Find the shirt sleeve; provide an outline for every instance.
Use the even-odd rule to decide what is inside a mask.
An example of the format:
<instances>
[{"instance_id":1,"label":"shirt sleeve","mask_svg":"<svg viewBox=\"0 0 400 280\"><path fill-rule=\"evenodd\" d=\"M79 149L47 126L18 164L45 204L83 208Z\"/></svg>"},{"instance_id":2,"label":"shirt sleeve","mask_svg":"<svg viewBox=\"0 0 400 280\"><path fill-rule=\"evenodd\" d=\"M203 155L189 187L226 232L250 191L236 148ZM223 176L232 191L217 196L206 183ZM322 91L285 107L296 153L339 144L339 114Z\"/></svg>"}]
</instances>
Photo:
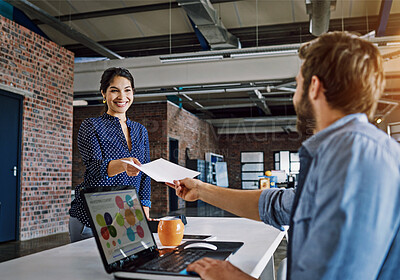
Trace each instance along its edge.
<instances>
[{"instance_id":1,"label":"shirt sleeve","mask_svg":"<svg viewBox=\"0 0 400 280\"><path fill-rule=\"evenodd\" d=\"M267 189L262 192L259 201L259 210L260 218L264 223L269 224L279 229L282 229L281 225L289 225L291 212L294 199L295 195L295 189L274 189Z\"/></svg>"},{"instance_id":2,"label":"shirt sleeve","mask_svg":"<svg viewBox=\"0 0 400 280\"><path fill-rule=\"evenodd\" d=\"M310 223L306 238L299 249L298 259L293 260L296 264L292 274L292 279L375 279L378 271L389 250L399 224L398 210L400 206L400 186L399 163L383 145L378 145L375 141L359 135L348 135L336 139L318 153L314 161L315 189L315 201L312 205L312 209Z\"/></svg>"},{"instance_id":3,"label":"shirt sleeve","mask_svg":"<svg viewBox=\"0 0 400 280\"><path fill-rule=\"evenodd\" d=\"M142 174L141 181L140 183L139 196L141 200L143 206L150 207L151 207L151 199L150 201L151 195L151 181L150 177L143 173ZM147 130L143 127L144 147L145 145L144 154L144 162L142 163L146 163L150 162L150 154L149 145L148 134Z\"/></svg>"},{"instance_id":4,"label":"shirt sleeve","mask_svg":"<svg viewBox=\"0 0 400 280\"><path fill-rule=\"evenodd\" d=\"M83 162L89 175L93 178L104 179L108 179L107 172L107 168L109 163L112 159L103 159L103 155L101 149L100 143L93 124L88 118L82 122L78 135L78 148L80 152Z\"/></svg>"}]
</instances>

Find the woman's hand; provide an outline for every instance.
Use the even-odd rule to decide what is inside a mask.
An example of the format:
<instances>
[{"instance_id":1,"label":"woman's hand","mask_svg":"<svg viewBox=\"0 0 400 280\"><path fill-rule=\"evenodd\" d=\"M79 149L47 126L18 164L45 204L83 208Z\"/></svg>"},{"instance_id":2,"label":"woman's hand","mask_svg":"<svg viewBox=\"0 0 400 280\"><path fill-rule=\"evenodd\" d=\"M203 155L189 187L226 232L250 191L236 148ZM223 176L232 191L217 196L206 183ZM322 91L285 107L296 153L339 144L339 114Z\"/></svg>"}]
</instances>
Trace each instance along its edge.
<instances>
[{"instance_id":1,"label":"woman's hand","mask_svg":"<svg viewBox=\"0 0 400 280\"><path fill-rule=\"evenodd\" d=\"M128 176L136 176L139 174L140 170L129 164L122 161L122 160L131 161L137 165L141 165L140 161L136 158L130 157L132 158L124 158L110 161L108 165L107 172L109 177L112 177L123 172L126 172Z\"/></svg>"},{"instance_id":2,"label":"woman's hand","mask_svg":"<svg viewBox=\"0 0 400 280\"><path fill-rule=\"evenodd\" d=\"M128 176L137 176L139 174L140 170L139 170L133 166L127 163L122 162L125 166L125 170ZM137 165L140 166L141 164L139 160L135 158L131 157L133 158L125 158L122 160L126 160L131 161Z\"/></svg>"}]
</instances>

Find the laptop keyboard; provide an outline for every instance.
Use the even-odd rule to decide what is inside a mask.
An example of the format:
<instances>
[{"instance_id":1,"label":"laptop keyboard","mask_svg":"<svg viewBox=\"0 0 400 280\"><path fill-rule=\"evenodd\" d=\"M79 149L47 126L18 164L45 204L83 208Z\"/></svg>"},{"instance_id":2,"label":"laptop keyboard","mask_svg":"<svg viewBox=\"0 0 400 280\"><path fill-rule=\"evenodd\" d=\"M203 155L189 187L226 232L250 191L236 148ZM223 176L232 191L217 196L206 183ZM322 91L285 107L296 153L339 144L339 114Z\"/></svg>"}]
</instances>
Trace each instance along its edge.
<instances>
[{"instance_id":1,"label":"laptop keyboard","mask_svg":"<svg viewBox=\"0 0 400 280\"><path fill-rule=\"evenodd\" d=\"M164 257L155 259L151 261L140 267L140 270L160 271L171 272L179 272L186 268L189 264L203 257L207 253L206 251L192 250L186 250L182 251L178 251Z\"/></svg>"}]
</instances>

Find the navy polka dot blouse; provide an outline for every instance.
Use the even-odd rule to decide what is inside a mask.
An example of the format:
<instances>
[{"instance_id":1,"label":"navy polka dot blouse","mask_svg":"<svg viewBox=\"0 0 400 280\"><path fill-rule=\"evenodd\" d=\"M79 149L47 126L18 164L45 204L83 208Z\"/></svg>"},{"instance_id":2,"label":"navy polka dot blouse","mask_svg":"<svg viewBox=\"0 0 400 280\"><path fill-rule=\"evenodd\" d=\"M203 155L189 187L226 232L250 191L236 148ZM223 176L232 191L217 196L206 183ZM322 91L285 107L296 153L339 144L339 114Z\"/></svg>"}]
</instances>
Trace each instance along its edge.
<instances>
[{"instance_id":1,"label":"navy polka dot blouse","mask_svg":"<svg viewBox=\"0 0 400 280\"><path fill-rule=\"evenodd\" d=\"M127 119L126 123L129 130L132 144L132 150L130 152L118 118L105 113L101 117L85 119L82 123L78 135L78 146L83 162L86 167L83 182L75 188L75 198L72 202L69 212L70 216L74 217L87 226L90 226L89 221L84 209L80 194L81 188L88 188L98 186L128 185L135 186L141 200L143 206L151 207L150 197L151 193L151 189L150 178L141 171L138 176L130 177L124 172L112 177L107 177L107 171L108 163L112 160L131 157L137 158L142 164L150 161L148 134L146 128L140 124Z\"/></svg>"}]
</instances>

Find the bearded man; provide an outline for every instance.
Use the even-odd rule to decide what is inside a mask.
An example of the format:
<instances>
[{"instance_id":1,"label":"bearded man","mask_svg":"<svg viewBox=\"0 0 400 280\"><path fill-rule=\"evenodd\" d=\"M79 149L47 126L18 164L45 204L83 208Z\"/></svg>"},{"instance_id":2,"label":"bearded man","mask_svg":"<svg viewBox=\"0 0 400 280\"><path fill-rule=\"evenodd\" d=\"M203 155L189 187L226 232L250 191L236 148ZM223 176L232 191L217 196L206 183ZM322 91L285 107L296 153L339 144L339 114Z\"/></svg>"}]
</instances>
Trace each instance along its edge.
<instances>
[{"instance_id":1,"label":"bearded man","mask_svg":"<svg viewBox=\"0 0 400 280\"><path fill-rule=\"evenodd\" d=\"M289 225L287 279L397 279L400 262L400 145L367 121L373 119L378 100L384 89L383 62L378 50L373 44L347 32L333 32L325 34L301 47L299 54L303 64L297 78L297 86L293 101L298 119L298 132L303 133L311 129L315 134L305 141L299 151L300 171L296 189L272 189L248 191L221 188L193 179L180 180L169 186L175 188L177 195L188 201L199 199L240 216L262 221L279 228L283 225ZM187 270L196 272L204 279L254 279L226 261L203 259L188 266Z\"/></svg>"}]
</instances>

